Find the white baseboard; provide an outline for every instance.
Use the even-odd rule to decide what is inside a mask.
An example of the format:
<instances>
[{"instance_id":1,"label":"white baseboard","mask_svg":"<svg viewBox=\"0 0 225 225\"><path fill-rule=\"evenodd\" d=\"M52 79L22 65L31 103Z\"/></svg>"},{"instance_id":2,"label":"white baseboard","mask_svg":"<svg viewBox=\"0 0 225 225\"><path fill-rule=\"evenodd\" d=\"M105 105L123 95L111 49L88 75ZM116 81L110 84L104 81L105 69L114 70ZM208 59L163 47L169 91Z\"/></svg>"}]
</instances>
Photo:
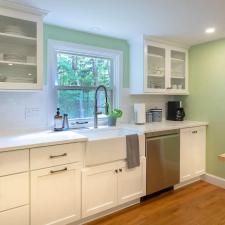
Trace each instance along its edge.
<instances>
[{"instance_id":1,"label":"white baseboard","mask_svg":"<svg viewBox=\"0 0 225 225\"><path fill-rule=\"evenodd\" d=\"M196 177L186 181L184 181L174 186L174 190L176 190L180 188L184 187L188 185L196 182L202 179L201 176L197 176L199 177Z\"/></svg>"},{"instance_id":2,"label":"white baseboard","mask_svg":"<svg viewBox=\"0 0 225 225\"><path fill-rule=\"evenodd\" d=\"M73 223L67 224L70 225L82 225L87 223L101 218L111 214L117 212L121 210L129 207L140 203L140 199L136 199L136 200L131 201L127 203L125 203L121 205L105 211L103 212L98 213L92 216L87 217Z\"/></svg>"},{"instance_id":3,"label":"white baseboard","mask_svg":"<svg viewBox=\"0 0 225 225\"><path fill-rule=\"evenodd\" d=\"M210 174L206 173L208 174L206 174L202 176L202 180L204 180L204 181L217 186L225 189L225 179L223 178L218 177L214 175Z\"/></svg>"}]
</instances>

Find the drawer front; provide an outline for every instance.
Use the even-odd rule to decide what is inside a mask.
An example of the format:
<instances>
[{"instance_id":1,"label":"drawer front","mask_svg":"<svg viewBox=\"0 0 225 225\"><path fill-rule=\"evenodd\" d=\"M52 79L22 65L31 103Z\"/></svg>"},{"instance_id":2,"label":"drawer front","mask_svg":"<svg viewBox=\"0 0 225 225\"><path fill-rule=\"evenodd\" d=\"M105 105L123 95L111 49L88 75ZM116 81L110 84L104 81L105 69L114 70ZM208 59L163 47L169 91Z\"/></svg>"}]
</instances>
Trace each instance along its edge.
<instances>
[{"instance_id":1,"label":"drawer front","mask_svg":"<svg viewBox=\"0 0 225 225\"><path fill-rule=\"evenodd\" d=\"M30 150L30 164L31 170L39 169L44 168L60 165L69 163L73 163L82 162L83 160L84 148L84 144L80 143L70 143L72 144L57 145L38 148L34 148Z\"/></svg>"},{"instance_id":2,"label":"drawer front","mask_svg":"<svg viewBox=\"0 0 225 225\"><path fill-rule=\"evenodd\" d=\"M16 150L18 151L6 152L0 153L0 176L2 176L16 173L25 172L29 170L29 150Z\"/></svg>"},{"instance_id":3,"label":"drawer front","mask_svg":"<svg viewBox=\"0 0 225 225\"><path fill-rule=\"evenodd\" d=\"M2 177L0 177L0 211L2 211L29 204L29 174L27 173L20 173L22 174L18 174Z\"/></svg>"},{"instance_id":4,"label":"drawer front","mask_svg":"<svg viewBox=\"0 0 225 225\"><path fill-rule=\"evenodd\" d=\"M29 225L29 206L23 206L18 208L5 211L0 213L0 224L3 225Z\"/></svg>"}]
</instances>

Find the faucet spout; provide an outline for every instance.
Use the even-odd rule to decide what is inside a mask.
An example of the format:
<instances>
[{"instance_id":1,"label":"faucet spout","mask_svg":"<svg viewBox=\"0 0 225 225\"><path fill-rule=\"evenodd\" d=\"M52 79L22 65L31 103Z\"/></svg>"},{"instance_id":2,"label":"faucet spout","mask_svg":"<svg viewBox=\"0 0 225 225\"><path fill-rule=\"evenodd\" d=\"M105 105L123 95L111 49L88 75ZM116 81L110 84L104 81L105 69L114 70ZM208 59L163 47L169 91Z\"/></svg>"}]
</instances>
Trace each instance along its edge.
<instances>
[{"instance_id":1,"label":"faucet spout","mask_svg":"<svg viewBox=\"0 0 225 225\"><path fill-rule=\"evenodd\" d=\"M106 87L103 85L101 85L97 87L95 93L95 98L94 113L94 128L98 128L98 115L103 113L101 112L99 112L98 109L98 98L97 98L99 90L103 89L105 96L105 113L108 114L109 110L108 102L107 91Z\"/></svg>"}]
</instances>

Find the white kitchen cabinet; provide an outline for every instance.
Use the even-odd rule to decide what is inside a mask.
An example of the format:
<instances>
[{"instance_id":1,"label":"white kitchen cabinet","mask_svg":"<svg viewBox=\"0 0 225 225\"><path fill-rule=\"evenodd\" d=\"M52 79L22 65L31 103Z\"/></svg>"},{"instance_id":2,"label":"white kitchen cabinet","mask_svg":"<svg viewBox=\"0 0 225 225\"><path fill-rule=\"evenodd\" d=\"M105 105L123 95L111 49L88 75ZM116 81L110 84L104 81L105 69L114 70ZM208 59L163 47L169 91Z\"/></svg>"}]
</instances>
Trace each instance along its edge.
<instances>
[{"instance_id":1,"label":"white kitchen cabinet","mask_svg":"<svg viewBox=\"0 0 225 225\"><path fill-rule=\"evenodd\" d=\"M108 163L110 164L105 164L98 166L91 167L83 169L82 174L82 216L84 217L92 215L111 208L117 205L117 176L116 169L118 172L117 163Z\"/></svg>"},{"instance_id":2,"label":"white kitchen cabinet","mask_svg":"<svg viewBox=\"0 0 225 225\"><path fill-rule=\"evenodd\" d=\"M145 195L145 186L146 179L145 172L146 168L145 163L145 157L142 157L140 166L129 170L126 167L126 161L120 161L113 163L109 163L97 166L86 168L82 171L82 183L83 187L82 200L82 216L85 217L93 215L129 201L140 198L141 196Z\"/></svg>"},{"instance_id":3,"label":"white kitchen cabinet","mask_svg":"<svg viewBox=\"0 0 225 225\"><path fill-rule=\"evenodd\" d=\"M131 73L130 82L130 94L150 94L173 95L183 95L188 94L188 53L186 48L180 48L176 46L155 41L151 41L144 37L130 41L130 69Z\"/></svg>"},{"instance_id":4,"label":"white kitchen cabinet","mask_svg":"<svg viewBox=\"0 0 225 225\"><path fill-rule=\"evenodd\" d=\"M17 174L13 175L0 177L0 212L6 210L26 205L30 204L29 203L29 174L27 173L20 173L22 174Z\"/></svg>"},{"instance_id":5,"label":"white kitchen cabinet","mask_svg":"<svg viewBox=\"0 0 225 225\"><path fill-rule=\"evenodd\" d=\"M33 90L42 88L43 72L43 23L42 21L43 13L39 11L30 13L23 11L19 11L19 9L13 10L13 9L1 7L0 10L0 19L1 23L0 28L0 40L1 44L0 49L0 90Z\"/></svg>"},{"instance_id":6,"label":"white kitchen cabinet","mask_svg":"<svg viewBox=\"0 0 225 225\"><path fill-rule=\"evenodd\" d=\"M128 169L124 164L119 168L118 179L118 203L121 204L137 199L145 195L146 191L146 161L145 156L141 158L140 166L132 169Z\"/></svg>"},{"instance_id":7,"label":"white kitchen cabinet","mask_svg":"<svg viewBox=\"0 0 225 225\"><path fill-rule=\"evenodd\" d=\"M206 149L206 127L204 126L199 126L201 127L197 127L181 129L180 134L180 181L186 181L195 177L197 177L205 173Z\"/></svg>"},{"instance_id":8,"label":"white kitchen cabinet","mask_svg":"<svg viewBox=\"0 0 225 225\"><path fill-rule=\"evenodd\" d=\"M20 207L5 211L1 212L0 213L0 224L3 225L29 225L29 206L22 206L24 207Z\"/></svg>"},{"instance_id":9,"label":"white kitchen cabinet","mask_svg":"<svg viewBox=\"0 0 225 225\"><path fill-rule=\"evenodd\" d=\"M31 172L31 225L63 225L71 223L81 218L81 164L70 164L66 165L58 166L45 169L37 170Z\"/></svg>"},{"instance_id":10,"label":"white kitchen cabinet","mask_svg":"<svg viewBox=\"0 0 225 225\"><path fill-rule=\"evenodd\" d=\"M27 149L25 150L19 150L7 152L4 152L0 153L0 176L3 176L18 173L25 172L29 170L29 150Z\"/></svg>"}]
</instances>

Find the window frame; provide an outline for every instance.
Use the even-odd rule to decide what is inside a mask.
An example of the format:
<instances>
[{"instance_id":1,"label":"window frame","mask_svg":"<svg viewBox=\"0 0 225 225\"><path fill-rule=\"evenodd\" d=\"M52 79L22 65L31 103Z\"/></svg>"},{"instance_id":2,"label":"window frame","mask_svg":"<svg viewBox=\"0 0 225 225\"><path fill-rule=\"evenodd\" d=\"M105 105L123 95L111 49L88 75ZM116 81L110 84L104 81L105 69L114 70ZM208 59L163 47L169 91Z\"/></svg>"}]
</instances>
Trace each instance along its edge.
<instances>
[{"instance_id":1,"label":"window frame","mask_svg":"<svg viewBox=\"0 0 225 225\"><path fill-rule=\"evenodd\" d=\"M113 79L111 90L113 93L112 100L113 108L118 108L120 104L119 100L119 96L120 96L123 71L123 54L121 51L103 48L87 45L79 44L68 42L58 41L49 39L48 42L48 74L50 75L48 81L49 85L48 85L51 91L50 104L51 109L49 114L54 115L57 104L57 91L62 90L63 86L58 87L55 84L57 73L57 52L63 52L73 54L78 54L96 57L107 58L113 61L111 68ZM93 126L93 119L91 116L90 118L70 119L70 125L75 128L86 126ZM68 90L75 90L80 88L70 87L66 87L66 85L63 89ZM100 124L105 122L105 117L103 116L99 118ZM77 125L76 122L86 122L87 120L88 124L83 124Z\"/></svg>"}]
</instances>

